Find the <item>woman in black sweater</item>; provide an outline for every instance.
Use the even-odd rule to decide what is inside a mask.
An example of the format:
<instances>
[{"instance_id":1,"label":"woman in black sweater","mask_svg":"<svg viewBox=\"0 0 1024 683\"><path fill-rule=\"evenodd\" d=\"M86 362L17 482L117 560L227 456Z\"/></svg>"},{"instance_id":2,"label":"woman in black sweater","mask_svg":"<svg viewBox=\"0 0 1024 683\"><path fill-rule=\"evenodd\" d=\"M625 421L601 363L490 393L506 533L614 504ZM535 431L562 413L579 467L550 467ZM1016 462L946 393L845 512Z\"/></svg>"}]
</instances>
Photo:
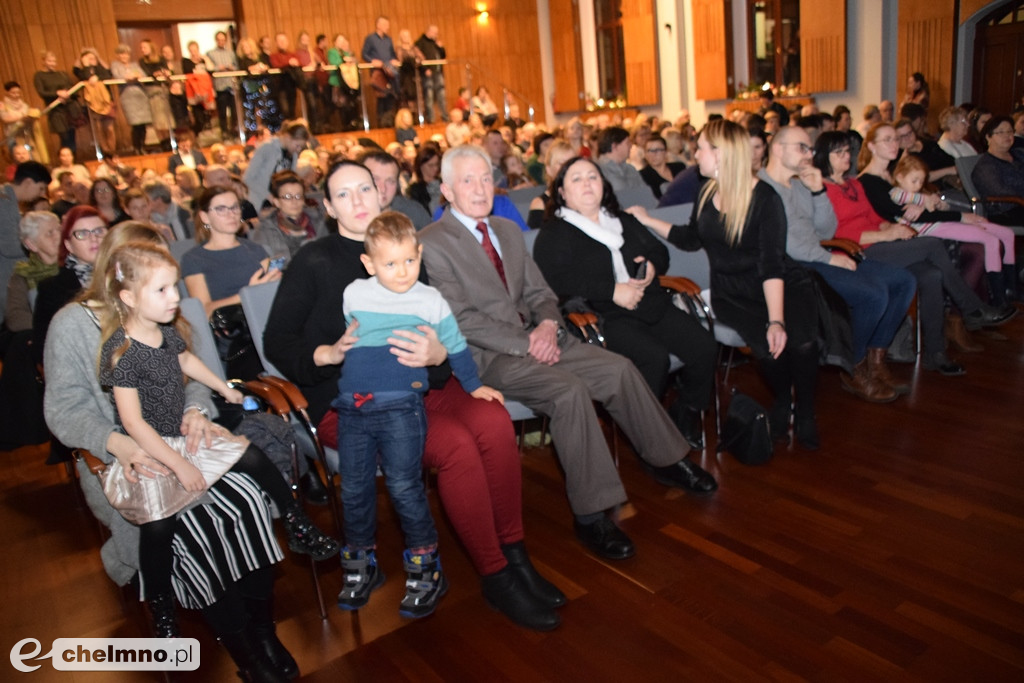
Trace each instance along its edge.
<instances>
[{"instance_id":1,"label":"woman in black sweater","mask_svg":"<svg viewBox=\"0 0 1024 683\"><path fill-rule=\"evenodd\" d=\"M596 164L588 159L576 156L565 163L552 182L546 218L534 247L534 258L548 283L560 298L582 297L603 318L602 327L608 349L626 356L635 364L656 396L662 396L667 386L670 353L685 364L676 377L679 396L671 411L684 436L696 449L701 447L699 413L706 408L713 380L715 345L713 337L691 316L676 308L657 280L657 275L665 273L670 262L667 248L632 216L620 210L613 191Z\"/></svg>"}]
</instances>

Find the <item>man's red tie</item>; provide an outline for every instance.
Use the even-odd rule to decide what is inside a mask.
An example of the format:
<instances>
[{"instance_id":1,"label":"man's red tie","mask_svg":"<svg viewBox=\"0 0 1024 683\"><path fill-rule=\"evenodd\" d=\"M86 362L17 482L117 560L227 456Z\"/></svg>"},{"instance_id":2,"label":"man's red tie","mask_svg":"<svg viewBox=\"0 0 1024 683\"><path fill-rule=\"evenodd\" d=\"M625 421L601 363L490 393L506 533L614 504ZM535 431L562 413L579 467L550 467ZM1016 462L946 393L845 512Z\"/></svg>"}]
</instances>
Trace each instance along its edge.
<instances>
[{"instance_id":1,"label":"man's red tie","mask_svg":"<svg viewBox=\"0 0 1024 683\"><path fill-rule=\"evenodd\" d=\"M503 284L508 289L506 278L502 261L490 238L486 222L481 221L476 224L476 229L482 233L482 246L486 254L494 266Z\"/></svg>"}]
</instances>

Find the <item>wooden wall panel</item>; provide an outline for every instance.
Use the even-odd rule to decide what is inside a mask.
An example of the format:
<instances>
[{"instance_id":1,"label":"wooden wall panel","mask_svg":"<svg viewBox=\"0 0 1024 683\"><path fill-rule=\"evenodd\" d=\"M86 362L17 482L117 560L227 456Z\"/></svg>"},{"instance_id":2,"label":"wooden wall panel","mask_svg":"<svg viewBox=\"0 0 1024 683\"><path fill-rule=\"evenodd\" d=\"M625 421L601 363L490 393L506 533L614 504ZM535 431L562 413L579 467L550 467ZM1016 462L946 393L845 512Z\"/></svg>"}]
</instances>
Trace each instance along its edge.
<instances>
[{"instance_id":1,"label":"wooden wall panel","mask_svg":"<svg viewBox=\"0 0 1024 683\"><path fill-rule=\"evenodd\" d=\"M802 90L807 93L845 91L847 86L846 59L846 0L818 0L812 3L803 1L800 10L800 47Z\"/></svg>"},{"instance_id":2,"label":"wooden wall panel","mask_svg":"<svg viewBox=\"0 0 1024 683\"><path fill-rule=\"evenodd\" d=\"M731 3L727 0L692 0L696 98L704 100L719 100L731 97L733 93L731 54L729 42L731 34Z\"/></svg>"},{"instance_id":3,"label":"wooden wall panel","mask_svg":"<svg viewBox=\"0 0 1024 683\"><path fill-rule=\"evenodd\" d=\"M141 21L188 21L232 17L232 7L237 6L240 35L257 37L282 31L295 38L300 30L332 36L340 31L348 36L357 52L374 25L382 4L376 0L351 0L342 4L334 0L306 0L297 3L278 0L153 0L152 6L139 5L133 0L0 0L0 79L16 80L24 86L28 101L37 107L42 104L32 86L32 76L38 68L41 50L50 49L58 55L58 67L69 72L83 47L94 47L109 64L117 44L117 22L134 23ZM474 86L486 84L495 98L500 98L502 85L521 95L521 114L525 119L527 103L543 113L543 95L536 4L511 0L487 0L491 18L485 26L478 23L474 4L469 0L395 0L386 4L392 21L392 36L396 38L400 29L408 28L416 39L431 22L438 25L450 59L459 61L446 69L449 108L454 105L459 86L471 81ZM465 66L467 61L474 65L468 75Z\"/></svg>"},{"instance_id":4,"label":"wooden wall panel","mask_svg":"<svg viewBox=\"0 0 1024 683\"><path fill-rule=\"evenodd\" d=\"M58 68L70 73L82 47L95 47L106 60L112 57L117 41L116 25L113 20L112 0L30 0L12 1L0 1L0 79L18 81L23 87L26 99L34 106L41 107L43 103L33 88L33 77L40 65L41 53L45 50L52 50L58 58Z\"/></svg>"},{"instance_id":5,"label":"wooden wall panel","mask_svg":"<svg viewBox=\"0 0 1024 683\"><path fill-rule=\"evenodd\" d=\"M458 88L471 80L473 88L484 83L497 100L502 84L521 95L539 111L543 111L543 99L538 28L535 3L512 0L488 0L489 22L478 24L475 3L468 0L394 0L386 4L386 13L391 22L391 37L396 40L400 29L409 29L415 40L429 24L436 24L450 60L460 61L445 69L449 107L454 104ZM283 32L295 39L300 30L308 30L311 34L324 33L330 37L339 32L347 36L356 52L360 52L365 37L373 31L382 4L374 0L352 0L342 3L331 0L306 0L300 3L283 3L272 0L238 0L240 30L242 35L255 37ZM473 65L468 75L465 68L466 60ZM521 114L526 117L525 105Z\"/></svg>"},{"instance_id":6,"label":"wooden wall panel","mask_svg":"<svg viewBox=\"0 0 1024 683\"><path fill-rule=\"evenodd\" d=\"M555 112L574 112L584 110L585 101L581 59L580 26L577 0L549 0L549 21L551 29L552 53L554 76L553 108Z\"/></svg>"},{"instance_id":7,"label":"wooden wall panel","mask_svg":"<svg viewBox=\"0 0 1024 683\"><path fill-rule=\"evenodd\" d=\"M951 83L954 64L953 47L956 29L953 24L954 0L903 0L899 3L898 34L897 80L899 88L898 100L902 100L908 77L915 72L922 72L930 85L929 129L935 133L938 129L938 113L950 104Z\"/></svg>"},{"instance_id":8,"label":"wooden wall panel","mask_svg":"<svg viewBox=\"0 0 1024 683\"><path fill-rule=\"evenodd\" d=\"M655 28L655 13L652 0L624 0L621 5L627 99L630 106L656 105L660 103L659 74L657 55L658 44Z\"/></svg>"},{"instance_id":9,"label":"wooden wall panel","mask_svg":"<svg viewBox=\"0 0 1024 683\"><path fill-rule=\"evenodd\" d=\"M961 24L968 20L978 11L984 9L990 9L996 4L990 0L958 0L960 7L960 22Z\"/></svg>"},{"instance_id":10,"label":"wooden wall panel","mask_svg":"<svg viewBox=\"0 0 1024 683\"><path fill-rule=\"evenodd\" d=\"M141 3L137 0L112 0L113 13L119 23L162 22L197 22L222 19L231 19L234 15L233 0L148 0L148 4Z\"/></svg>"}]
</instances>

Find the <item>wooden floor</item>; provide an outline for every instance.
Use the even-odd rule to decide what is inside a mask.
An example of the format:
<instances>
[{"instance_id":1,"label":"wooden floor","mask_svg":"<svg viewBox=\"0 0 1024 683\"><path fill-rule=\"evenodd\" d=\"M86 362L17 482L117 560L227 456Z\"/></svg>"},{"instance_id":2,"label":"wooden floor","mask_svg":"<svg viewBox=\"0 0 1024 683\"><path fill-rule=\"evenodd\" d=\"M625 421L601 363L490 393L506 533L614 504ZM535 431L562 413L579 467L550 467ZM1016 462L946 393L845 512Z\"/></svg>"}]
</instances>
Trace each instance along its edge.
<instances>
[{"instance_id":1,"label":"wooden floor","mask_svg":"<svg viewBox=\"0 0 1024 683\"><path fill-rule=\"evenodd\" d=\"M946 378L905 365L894 370L913 381L913 394L889 406L868 405L841 391L834 371L822 372L819 416L824 446L817 454L780 448L773 463L757 468L743 467L730 457L704 453L703 462L721 480L718 494L703 499L663 488L644 475L631 457L623 458L620 469L632 502L623 512L623 526L637 543L637 557L622 563L603 563L585 552L574 539L562 481L550 449L527 449L523 458L525 523L529 548L538 567L568 594L560 629L545 635L519 629L488 608L479 596L478 580L446 523L441 523L443 559L453 587L434 616L414 623L400 618L396 609L403 587L397 526L381 497L380 556L389 580L361 613L343 613L331 605L327 622L318 618L306 562L290 557L279 568L276 590L279 633L299 661L306 681L903 681L1023 681L1024 666L1024 320L1023 316L1001 329L1008 339L982 338L987 353L960 356L969 371L964 378ZM63 469L44 466L41 448L2 454L0 583L3 593L0 653L27 636L41 640L45 652L56 637L140 636L145 633L137 606L121 604L120 593L101 571L96 524L77 503ZM232 665L198 618L186 614L182 628L202 641L202 669L180 681L230 681ZM53 681L110 681L112 675L56 673L46 662L33 674L18 674L3 664L0 680ZM734 369L735 383L761 398L765 394L751 366ZM331 603L342 579L334 561L324 563L323 585ZM117 675L117 681L158 680L153 674Z\"/></svg>"}]
</instances>

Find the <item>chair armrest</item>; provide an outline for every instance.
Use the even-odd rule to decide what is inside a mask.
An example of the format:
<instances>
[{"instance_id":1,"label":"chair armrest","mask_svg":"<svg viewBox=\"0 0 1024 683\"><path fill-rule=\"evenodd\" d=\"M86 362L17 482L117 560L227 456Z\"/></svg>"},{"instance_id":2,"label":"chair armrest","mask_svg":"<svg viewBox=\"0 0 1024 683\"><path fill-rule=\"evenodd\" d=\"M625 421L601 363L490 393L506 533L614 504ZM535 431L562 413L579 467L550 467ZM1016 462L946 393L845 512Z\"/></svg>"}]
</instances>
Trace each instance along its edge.
<instances>
[{"instance_id":1,"label":"chair armrest","mask_svg":"<svg viewBox=\"0 0 1024 683\"><path fill-rule=\"evenodd\" d=\"M297 386L291 382L280 377L263 373L258 379L273 387L283 394L293 409L298 410L306 410L308 407L308 401Z\"/></svg>"},{"instance_id":2,"label":"chair armrest","mask_svg":"<svg viewBox=\"0 0 1024 683\"><path fill-rule=\"evenodd\" d=\"M92 474L97 475L104 471L107 465L89 451L84 449L73 449L72 456L74 460L84 462Z\"/></svg>"},{"instance_id":3,"label":"chair armrest","mask_svg":"<svg viewBox=\"0 0 1024 683\"><path fill-rule=\"evenodd\" d=\"M566 315L567 320L582 331L584 331L589 325L598 325L598 317L592 312L573 312Z\"/></svg>"},{"instance_id":4,"label":"chair armrest","mask_svg":"<svg viewBox=\"0 0 1024 683\"><path fill-rule=\"evenodd\" d=\"M247 391L263 400L271 412L279 416L286 416L291 412L291 408L286 398L282 393L272 386L259 380L251 380L244 382L231 382L230 385L241 390Z\"/></svg>"},{"instance_id":5,"label":"chair armrest","mask_svg":"<svg viewBox=\"0 0 1024 683\"><path fill-rule=\"evenodd\" d=\"M680 276L670 276L664 275L659 277L660 287L691 296L699 297L701 293L701 288L692 280L688 278Z\"/></svg>"},{"instance_id":6,"label":"chair armrest","mask_svg":"<svg viewBox=\"0 0 1024 683\"><path fill-rule=\"evenodd\" d=\"M858 261L863 259L863 248L859 243L847 238L834 238L827 240L820 241L820 245L824 248L829 249L835 249L841 251L850 257Z\"/></svg>"},{"instance_id":7,"label":"chair armrest","mask_svg":"<svg viewBox=\"0 0 1024 683\"><path fill-rule=\"evenodd\" d=\"M1024 205L1024 198L1016 196L987 196L983 201L995 203L1011 203L1019 205Z\"/></svg>"}]
</instances>

